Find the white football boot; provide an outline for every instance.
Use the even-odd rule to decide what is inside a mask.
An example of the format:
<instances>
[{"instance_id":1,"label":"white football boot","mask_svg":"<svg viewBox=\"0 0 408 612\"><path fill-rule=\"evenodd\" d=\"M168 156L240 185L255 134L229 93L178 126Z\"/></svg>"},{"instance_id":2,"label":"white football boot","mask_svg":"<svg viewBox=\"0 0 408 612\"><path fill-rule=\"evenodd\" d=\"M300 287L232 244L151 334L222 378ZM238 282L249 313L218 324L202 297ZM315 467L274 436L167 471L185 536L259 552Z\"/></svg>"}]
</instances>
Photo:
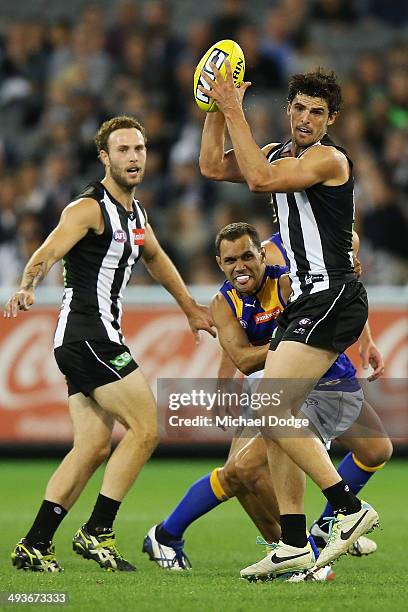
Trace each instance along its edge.
<instances>
[{"instance_id":1,"label":"white football boot","mask_svg":"<svg viewBox=\"0 0 408 612\"><path fill-rule=\"evenodd\" d=\"M359 557L369 555L377 551L377 543L365 536L362 536L348 548L348 552L350 555ZM329 536L328 532L324 531L316 522L311 527L310 532L319 548L324 548L324 547L328 540Z\"/></svg>"},{"instance_id":2,"label":"white football boot","mask_svg":"<svg viewBox=\"0 0 408 612\"><path fill-rule=\"evenodd\" d=\"M321 568L313 568L305 572L301 573L294 574L285 581L290 582L315 581L319 581L321 582L326 581L330 581L334 580L335 575L330 565L327 565Z\"/></svg>"},{"instance_id":3,"label":"white football boot","mask_svg":"<svg viewBox=\"0 0 408 612\"><path fill-rule=\"evenodd\" d=\"M192 568L191 564L188 558L183 551L184 540L175 540L166 545L161 544L156 538L156 529L157 525L154 525L145 537L143 543L142 552L147 553L151 561L154 561L160 568L176 571L188 570Z\"/></svg>"},{"instance_id":4,"label":"white football boot","mask_svg":"<svg viewBox=\"0 0 408 612\"><path fill-rule=\"evenodd\" d=\"M328 541L325 547L322 551L316 563L316 567L320 568L335 560L341 556L348 553L351 546L363 535L373 530L379 526L379 518L377 512L368 503L361 500L361 509L357 512L345 515L340 513L330 519L331 523L329 533Z\"/></svg>"},{"instance_id":5,"label":"white football boot","mask_svg":"<svg viewBox=\"0 0 408 612\"><path fill-rule=\"evenodd\" d=\"M302 572L311 568L315 565L315 557L309 541L305 547L297 548L281 542L268 545L269 552L262 560L241 570L240 577L251 581L271 579L279 575L294 572Z\"/></svg>"}]
</instances>

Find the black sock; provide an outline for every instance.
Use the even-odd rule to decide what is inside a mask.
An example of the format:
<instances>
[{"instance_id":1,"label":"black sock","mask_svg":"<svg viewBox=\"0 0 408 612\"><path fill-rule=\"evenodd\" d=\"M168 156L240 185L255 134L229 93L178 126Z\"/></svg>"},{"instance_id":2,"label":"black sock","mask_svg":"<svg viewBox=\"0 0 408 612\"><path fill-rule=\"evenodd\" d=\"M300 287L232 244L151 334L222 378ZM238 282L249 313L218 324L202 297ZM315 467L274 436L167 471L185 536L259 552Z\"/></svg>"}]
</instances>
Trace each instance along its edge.
<instances>
[{"instance_id":1,"label":"black sock","mask_svg":"<svg viewBox=\"0 0 408 612\"><path fill-rule=\"evenodd\" d=\"M87 528L91 535L96 535L99 529L111 529L117 513L120 506L121 502L107 497L101 494L99 494L90 518L87 523Z\"/></svg>"},{"instance_id":2,"label":"black sock","mask_svg":"<svg viewBox=\"0 0 408 612\"><path fill-rule=\"evenodd\" d=\"M26 539L31 546L40 545L39 548L47 548L61 522L67 514L67 510L57 503L45 500L44 499L32 526L26 536Z\"/></svg>"},{"instance_id":3,"label":"black sock","mask_svg":"<svg viewBox=\"0 0 408 612\"><path fill-rule=\"evenodd\" d=\"M361 502L352 492L347 484L342 479L341 481L332 486L322 490L323 493L331 505L334 512L340 511L345 514L349 514L357 512L361 509Z\"/></svg>"},{"instance_id":4,"label":"black sock","mask_svg":"<svg viewBox=\"0 0 408 612\"><path fill-rule=\"evenodd\" d=\"M316 523L319 527L322 530L327 533L329 532L329 524L328 522L324 520L324 518L323 514L317 519Z\"/></svg>"},{"instance_id":5,"label":"black sock","mask_svg":"<svg viewBox=\"0 0 408 612\"><path fill-rule=\"evenodd\" d=\"M167 545L174 541L180 540L180 538L178 538L171 534L164 528L162 523L156 527L155 536L157 540L160 544Z\"/></svg>"},{"instance_id":6,"label":"black sock","mask_svg":"<svg viewBox=\"0 0 408 612\"><path fill-rule=\"evenodd\" d=\"M303 514L288 514L280 516L281 532L281 539L284 543L298 548L305 547L307 543L306 526L306 516Z\"/></svg>"}]
</instances>

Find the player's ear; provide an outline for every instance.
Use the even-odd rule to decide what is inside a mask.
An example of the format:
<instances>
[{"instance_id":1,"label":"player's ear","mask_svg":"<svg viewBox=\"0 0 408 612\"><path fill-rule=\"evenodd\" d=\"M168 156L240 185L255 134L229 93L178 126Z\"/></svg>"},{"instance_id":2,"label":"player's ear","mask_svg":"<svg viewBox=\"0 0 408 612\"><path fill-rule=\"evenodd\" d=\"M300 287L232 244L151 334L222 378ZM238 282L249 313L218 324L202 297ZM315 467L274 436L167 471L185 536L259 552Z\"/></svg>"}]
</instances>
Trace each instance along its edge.
<instances>
[{"instance_id":1,"label":"player's ear","mask_svg":"<svg viewBox=\"0 0 408 612\"><path fill-rule=\"evenodd\" d=\"M221 259L217 254L216 259L217 263L220 269L223 271L222 265L221 263Z\"/></svg>"},{"instance_id":2,"label":"player's ear","mask_svg":"<svg viewBox=\"0 0 408 612\"><path fill-rule=\"evenodd\" d=\"M333 112L328 118L327 125L332 125L335 121L337 117L338 113L337 112Z\"/></svg>"},{"instance_id":3,"label":"player's ear","mask_svg":"<svg viewBox=\"0 0 408 612\"><path fill-rule=\"evenodd\" d=\"M265 263L266 261L266 249L262 246L260 250L261 263Z\"/></svg>"},{"instance_id":4,"label":"player's ear","mask_svg":"<svg viewBox=\"0 0 408 612\"><path fill-rule=\"evenodd\" d=\"M286 113L289 117L291 108L291 103L288 103L286 110Z\"/></svg>"},{"instance_id":5,"label":"player's ear","mask_svg":"<svg viewBox=\"0 0 408 612\"><path fill-rule=\"evenodd\" d=\"M99 154L99 158L105 167L107 167L109 164L109 157L108 153L104 150L102 149Z\"/></svg>"}]
</instances>

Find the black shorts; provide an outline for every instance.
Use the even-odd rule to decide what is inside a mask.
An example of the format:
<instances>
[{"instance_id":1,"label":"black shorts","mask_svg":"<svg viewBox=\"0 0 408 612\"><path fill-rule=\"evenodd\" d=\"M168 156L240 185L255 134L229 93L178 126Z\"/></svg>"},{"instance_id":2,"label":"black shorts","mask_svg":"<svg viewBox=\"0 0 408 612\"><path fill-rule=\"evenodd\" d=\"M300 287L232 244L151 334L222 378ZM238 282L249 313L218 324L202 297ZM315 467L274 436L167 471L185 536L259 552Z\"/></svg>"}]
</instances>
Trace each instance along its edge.
<instances>
[{"instance_id":1,"label":"black shorts","mask_svg":"<svg viewBox=\"0 0 408 612\"><path fill-rule=\"evenodd\" d=\"M139 367L133 359L127 346L109 341L99 340L85 340L60 346L54 350L55 359L59 368L66 378L69 396L81 392L87 396L96 388L123 378Z\"/></svg>"},{"instance_id":2,"label":"black shorts","mask_svg":"<svg viewBox=\"0 0 408 612\"><path fill-rule=\"evenodd\" d=\"M358 281L352 281L340 286L313 294L302 295L295 301L289 304L277 319L277 327L271 340L270 349L275 351L280 341L294 341L304 343L315 347L332 350L341 353L354 343L360 336L368 317L368 301L365 287Z\"/></svg>"}]
</instances>

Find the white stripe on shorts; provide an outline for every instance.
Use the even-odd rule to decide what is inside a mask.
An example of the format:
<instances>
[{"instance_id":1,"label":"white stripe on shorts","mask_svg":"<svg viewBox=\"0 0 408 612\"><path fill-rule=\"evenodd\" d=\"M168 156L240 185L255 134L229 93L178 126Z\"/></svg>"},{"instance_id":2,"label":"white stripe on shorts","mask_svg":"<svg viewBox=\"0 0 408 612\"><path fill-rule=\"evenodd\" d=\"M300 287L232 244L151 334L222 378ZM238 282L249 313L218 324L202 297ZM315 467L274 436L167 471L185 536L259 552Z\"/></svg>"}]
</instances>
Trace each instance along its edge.
<instances>
[{"instance_id":1,"label":"white stripe on shorts","mask_svg":"<svg viewBox=\"0 0 408 612\"><path fill-rule=\"evenodd\" d=\"M89 344L88 341L85 341L85 343L96 358L96 359L112 372L120 379L122 379L118 372L117 372L103 361L99 358L95 352Z\"/></svg>"},{"instance_id":2,"label":"white stripe on shorts","mask_svg":"<svg viewBox=\"0 0 408 612\"><path fill-rule=\"evenodd\" d=\"M320 323L325 319L337 301L339 299L345 288L345 285L343 285L341 290L339 294L333 302L332 304L323 317L320 318L314 325L311 329L306 337L305 341L306 345L311 334L317 326Z\"/></svg>"}]
</instances>

